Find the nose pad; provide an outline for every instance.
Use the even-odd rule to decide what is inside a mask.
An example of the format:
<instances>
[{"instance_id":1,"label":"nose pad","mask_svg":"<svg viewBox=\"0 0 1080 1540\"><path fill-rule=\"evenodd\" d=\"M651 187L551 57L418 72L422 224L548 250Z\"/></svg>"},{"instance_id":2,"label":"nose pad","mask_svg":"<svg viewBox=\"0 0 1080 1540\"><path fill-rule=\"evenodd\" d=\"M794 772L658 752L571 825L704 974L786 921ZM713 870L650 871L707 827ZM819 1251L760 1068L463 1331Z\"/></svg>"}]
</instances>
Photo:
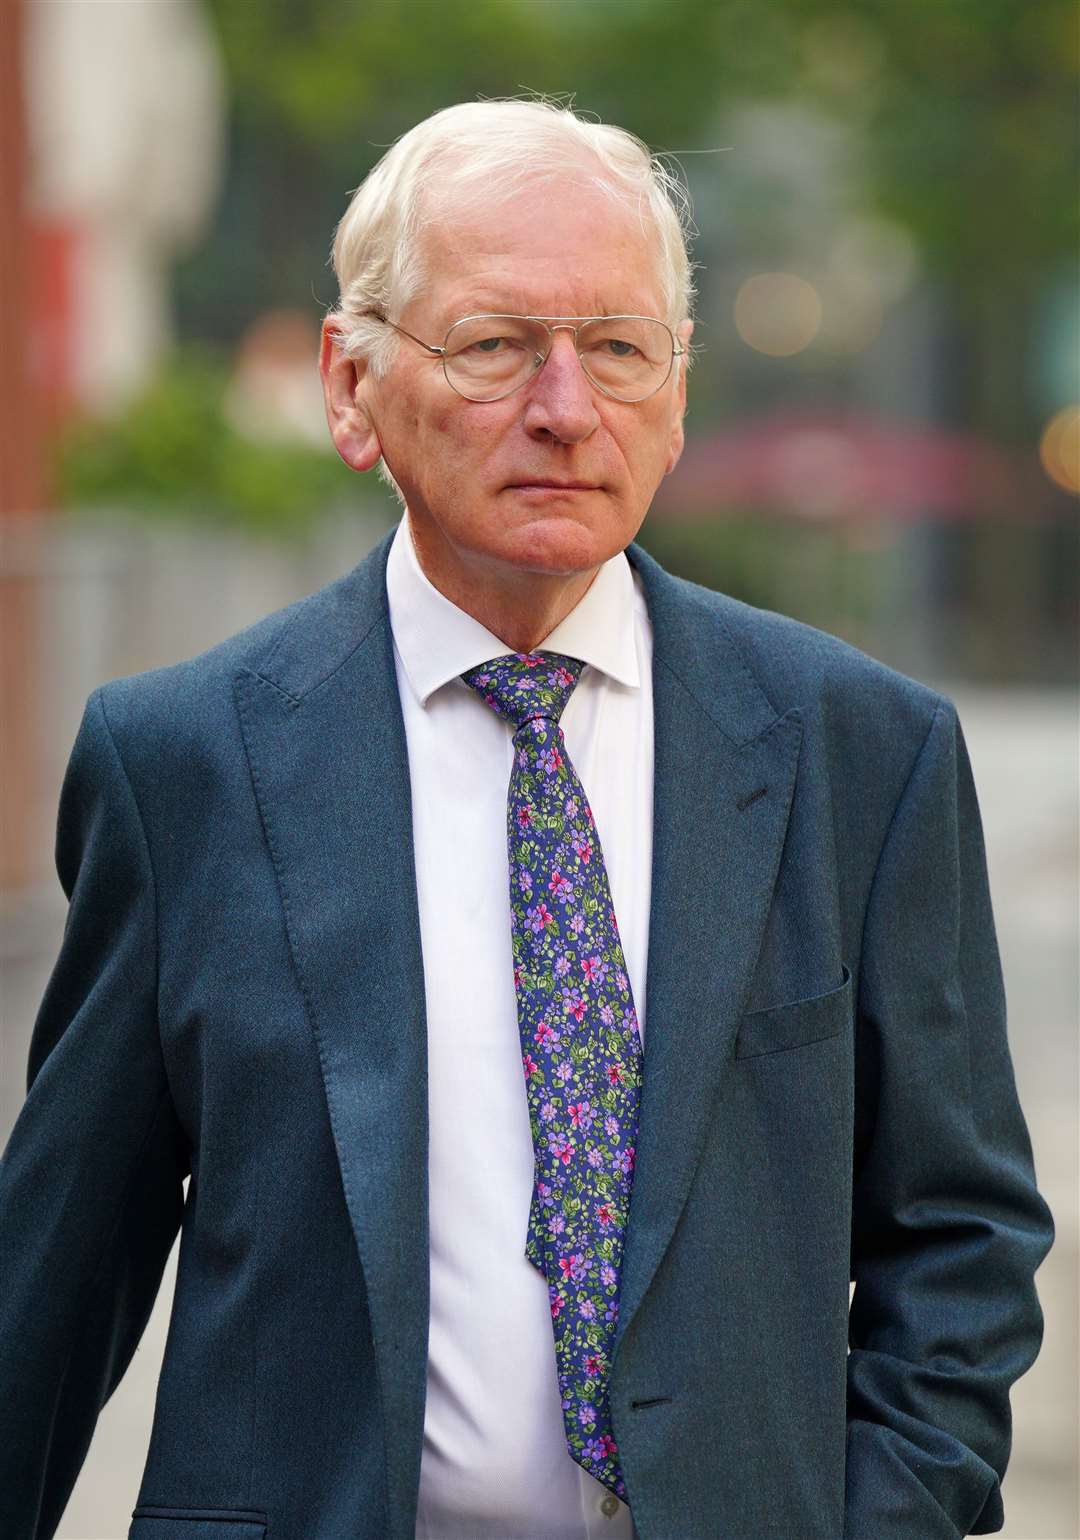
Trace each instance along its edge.
<instances>
[{"instance_id":1,"label":"nose pad","mask_svg":"<svg viewBox=\"0 0 1080 1540\"><path fill-rule=\"evenodd\" d=\"M580 371L588 384L588 377L584 372L576 345L576 336L572 327L559 325L551 327L551 337L546 352L537 352L534 356L534 377L541 367L549 366L558 344L558 332L566 331L571 334L569 342L576 369Z\"/></svg>"}]
</instances>

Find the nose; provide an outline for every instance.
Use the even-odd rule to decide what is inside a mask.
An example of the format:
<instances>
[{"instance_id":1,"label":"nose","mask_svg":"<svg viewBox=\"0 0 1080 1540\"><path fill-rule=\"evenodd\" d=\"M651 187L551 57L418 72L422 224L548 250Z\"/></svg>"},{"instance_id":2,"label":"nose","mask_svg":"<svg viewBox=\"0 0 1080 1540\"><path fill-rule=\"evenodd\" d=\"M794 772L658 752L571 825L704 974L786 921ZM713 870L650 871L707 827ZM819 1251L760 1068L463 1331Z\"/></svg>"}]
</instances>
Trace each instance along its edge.
<instances>
[{"instance_id":1,"label":"nose","mask_svg":"<svg viewBox=\"0 0 1080 1540\"><path fill-rule=\"evenodd\" d=\"M584 373L576 352L573 332L555 328L548 358L526 388L527 398L523 425L532 437L548 437L571 444L583 442L601 422L596 408L593 388Z\"/></svg>"}]
</instances>

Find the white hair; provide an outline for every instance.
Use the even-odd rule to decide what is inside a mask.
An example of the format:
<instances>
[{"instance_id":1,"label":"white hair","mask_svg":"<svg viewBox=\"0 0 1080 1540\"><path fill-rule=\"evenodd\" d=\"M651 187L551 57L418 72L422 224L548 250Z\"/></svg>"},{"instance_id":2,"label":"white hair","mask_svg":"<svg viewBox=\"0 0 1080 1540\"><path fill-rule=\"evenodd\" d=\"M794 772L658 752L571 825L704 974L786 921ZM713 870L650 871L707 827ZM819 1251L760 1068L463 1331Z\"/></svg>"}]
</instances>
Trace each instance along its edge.
<instances>
[{"instance_id":1,"label":"white hair","mask_svg":"<svg viewBox=\"0 0 1080 1540\"><path fill-rule=\"evenodd\" d=\"M693 295L689 243L693 233L688 193L679 177L639 139L621 128L585 119L557 101L538 99L498 99L457 104L437 112L410 129L387 151L356 190L333 236L332 261L339 288L338 308L330 313L346 356L366 359L376 377L386 372L399 342L398 334L372 317L395 318L424 282L417 237L434 198L459 208L495 192L509 196L520 186L572 173L634 211L646 228L651 221L657 237L660 283L668 322L673 328L689 317Z\"/></svg>"}]
</instances>

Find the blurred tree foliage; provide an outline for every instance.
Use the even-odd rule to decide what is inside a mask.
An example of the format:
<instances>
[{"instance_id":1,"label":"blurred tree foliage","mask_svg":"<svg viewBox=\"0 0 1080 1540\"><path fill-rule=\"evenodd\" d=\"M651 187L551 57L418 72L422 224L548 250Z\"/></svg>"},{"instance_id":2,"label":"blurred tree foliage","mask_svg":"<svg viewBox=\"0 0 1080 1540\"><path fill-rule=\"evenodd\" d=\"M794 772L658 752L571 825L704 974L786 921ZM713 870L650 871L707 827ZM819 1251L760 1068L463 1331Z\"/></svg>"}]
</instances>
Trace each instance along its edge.
<instances>
[{"instance_id":1,"label":"blurred tree foliage","mask_svg":"<svg viewBox=\"0 0 1080 1540\"><path fill-rule=\"evenodd\" d=\"M168 368L114 421L84 421L62 442L58 475L65 505L77 510L107 507L130 509L134 505L142 516L231 525L265 534L293 536L305 531L315 518L338 505L356 501L356 477L335 454L301 446L253 441L234 430L224 409L229 361L215 351L196 344L175 350Z\"/></svg>"},{"instance_id":2,"label":"blurred tree foliage","mask_svg":"<svg viewBox=\"0 0 1080 1540\"><path fill-rule=\"evenodd\" d=\"M713 129L725 106L736 99L801 99L846 122L865 145L879 209L897 216L917 237L930 263L978 313L1004 285L1028 287L1047 264L1074 258L1080 229L1077 201L1076 79L1080 68L1080 34L1073 0L868 0L846 6L831 0L584 0L369 0L351 7L338 0L206 0L218 27L233 94L235 181L245 183L245 210L227 207L220 238L243 246L237 253L248 312L307 293L313 245L323 250L347 197L393 139L438 107L480 96L514 95L526 90L572 94L578 107L626 125L656 148L681 154L714 148ZM224 255L213 241L195 262L215 266Z\"/></svg>"}]
</instances>

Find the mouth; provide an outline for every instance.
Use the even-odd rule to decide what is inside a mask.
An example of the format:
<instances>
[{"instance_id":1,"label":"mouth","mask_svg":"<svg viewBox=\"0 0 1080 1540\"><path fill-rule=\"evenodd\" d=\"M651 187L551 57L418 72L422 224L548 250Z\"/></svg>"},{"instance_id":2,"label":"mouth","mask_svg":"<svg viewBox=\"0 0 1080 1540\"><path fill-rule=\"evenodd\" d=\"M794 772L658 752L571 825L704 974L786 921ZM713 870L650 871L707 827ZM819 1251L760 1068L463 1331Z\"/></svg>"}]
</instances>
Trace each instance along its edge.
<instances>
[{"instance_id":1,"label":"mouth","mask_svg":"<svg viewBox=\"0 0 1080 1540\"><path fill-rule=\"evenodd\" d=\"M537 478L508 484L507 490L532 490L562 492L583 491L591 491L600 489L598 484L577 480L562 480L547 478Z\"/></svg>"}]
</instances>

